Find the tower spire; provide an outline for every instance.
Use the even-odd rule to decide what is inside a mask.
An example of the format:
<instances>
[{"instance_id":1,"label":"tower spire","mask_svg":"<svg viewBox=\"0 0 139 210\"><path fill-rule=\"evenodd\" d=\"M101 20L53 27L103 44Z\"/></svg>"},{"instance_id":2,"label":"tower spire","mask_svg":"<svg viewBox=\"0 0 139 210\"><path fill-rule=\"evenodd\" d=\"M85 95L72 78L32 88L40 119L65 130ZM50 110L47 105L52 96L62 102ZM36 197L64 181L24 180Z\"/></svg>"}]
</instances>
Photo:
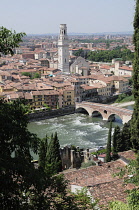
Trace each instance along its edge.
<instances>
[{"instance_id":1,"label":"tower spire","mask_svg":"<svg viewBox=\"0 0 139 210\"><path fill-rule=\"evenodd\" d=\"M69 73L69 47L68 43L67 28L66 24L60 24L60 34L58 40L58 70L59 68L62 72Z\"/></svg>"}]
</instances>

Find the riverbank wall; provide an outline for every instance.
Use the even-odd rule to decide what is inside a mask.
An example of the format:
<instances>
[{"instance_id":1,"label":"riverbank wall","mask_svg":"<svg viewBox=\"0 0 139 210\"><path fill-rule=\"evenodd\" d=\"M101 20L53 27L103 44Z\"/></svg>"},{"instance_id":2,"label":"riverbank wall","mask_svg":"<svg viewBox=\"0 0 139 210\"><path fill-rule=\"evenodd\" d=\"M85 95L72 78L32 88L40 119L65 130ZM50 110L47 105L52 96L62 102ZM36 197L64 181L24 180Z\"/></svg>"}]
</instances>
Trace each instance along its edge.
<instances>
[{"instance_id":1,"label":"riverbank wall","mask_svg":"<svg viewBox=\"0 0 139 210\"><path fill-rule=\"evenodd\" d=\"M73 114L75 113L75 108L73 105L72 107L60 108L61 109L51 110L37 111L34 113L30 113L28 114L28 118L30 122L33 121L37 121L45 119L49 119L51 118L58 117L66 115Z\"/></svg>"}]
</instances>

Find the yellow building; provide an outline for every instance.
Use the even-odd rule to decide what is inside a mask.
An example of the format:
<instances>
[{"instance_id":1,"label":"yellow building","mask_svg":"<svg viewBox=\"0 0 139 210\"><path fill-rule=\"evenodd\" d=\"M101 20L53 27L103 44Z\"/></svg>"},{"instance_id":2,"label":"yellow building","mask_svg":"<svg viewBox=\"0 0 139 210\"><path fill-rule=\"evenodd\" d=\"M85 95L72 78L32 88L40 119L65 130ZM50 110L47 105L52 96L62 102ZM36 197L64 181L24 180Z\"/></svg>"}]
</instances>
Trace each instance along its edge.
<instances>
[{"instance_id":1,"label":"yellow building","mask_svg":"<svg viewBox=\"0 0 139 210\"><path fill-rule=\"evenodd\" d=\"M74 101L75 96L74 87L67 87L63 89L63 106L66 106L75 105L75 99Z\"/></svg>"}]
</instances>

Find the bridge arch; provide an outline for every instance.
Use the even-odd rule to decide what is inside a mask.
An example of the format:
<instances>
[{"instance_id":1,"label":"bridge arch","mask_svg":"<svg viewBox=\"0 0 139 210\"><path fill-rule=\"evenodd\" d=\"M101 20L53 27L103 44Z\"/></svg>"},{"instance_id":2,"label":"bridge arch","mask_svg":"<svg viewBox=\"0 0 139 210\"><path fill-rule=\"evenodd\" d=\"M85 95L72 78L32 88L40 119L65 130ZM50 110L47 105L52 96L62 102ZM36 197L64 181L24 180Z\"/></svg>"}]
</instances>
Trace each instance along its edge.
<instances>
[{"instance_id":1,"label":"bridge arch","mask_svg":"<svg viewBox=\"0 0 139 210\"><path fill-rule=\"evenodd\" d=\"M92 117L101 117L103 120L103 116L101 112L100 111L94 110L92 113Z\"/></svg>"},{"instance_id":2,"label":"bridge arch","mask_svg":"<svg viewBox=\"0 0 139 210\"><path fill-rule=\"evenodd\" d=\"M76 110L80 108L84 110L86 110L86 111L92 118L93 114L100 113L102 116L103 120L110 120L108 119L113 118L114 120L114 116L117 115L121 119L123 124L127 122L131 119L133 111L122 108L115 107L111 105L103 104L89 102L85 102L77 103L76 101Z\"/></svg>"},{"instance_id":3,"label":"bridge arch","mask_svg":"<svg viewBox=\"0 0 139 210\"><path fill-rule=\"evenodd\" d=\"M78 107L76 110L77 113L82 113L90 115L89 111L87 109L83 107Z\"/></svg>"},{"instance_id":4,"label":"bridge arch","mask_svg":"<svg viewBox=\"0 0 139 210\"><path fill-rule=\"evenodd\" d=\"M115 113L111 114L108 116L108 121L116 121L116 118L118 119L119 118L119 120L118 120L121 124L123 121L122 117L120 115L114 114ZM116 117L116 116L118 116ZM118 117L118 118L117 118Z\"/></svg>"}]
</instances>

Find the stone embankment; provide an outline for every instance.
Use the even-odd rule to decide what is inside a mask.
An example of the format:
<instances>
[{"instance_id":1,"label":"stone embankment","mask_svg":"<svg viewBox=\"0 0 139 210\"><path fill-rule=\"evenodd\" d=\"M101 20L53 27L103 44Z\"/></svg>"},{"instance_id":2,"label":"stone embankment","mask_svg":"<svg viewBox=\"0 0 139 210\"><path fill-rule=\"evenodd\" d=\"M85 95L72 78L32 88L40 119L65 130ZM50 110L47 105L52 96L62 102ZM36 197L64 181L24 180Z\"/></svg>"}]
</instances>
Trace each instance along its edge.
<instances>
[{"instance_id":1,"label":"stone embankment","mask_svg":"<svg viewBox=\"0 0 139 210\"><path fill-rule=\"evenodd\" d=\"M67 108L63 108L54 110L44 111L37 111L34 113L29 113L28 115L29 121L36 121L45 119L49 119L51 118L67 115L76 113L75 112L75 107L69 107Z\"/></svg>"}]
</instances>

